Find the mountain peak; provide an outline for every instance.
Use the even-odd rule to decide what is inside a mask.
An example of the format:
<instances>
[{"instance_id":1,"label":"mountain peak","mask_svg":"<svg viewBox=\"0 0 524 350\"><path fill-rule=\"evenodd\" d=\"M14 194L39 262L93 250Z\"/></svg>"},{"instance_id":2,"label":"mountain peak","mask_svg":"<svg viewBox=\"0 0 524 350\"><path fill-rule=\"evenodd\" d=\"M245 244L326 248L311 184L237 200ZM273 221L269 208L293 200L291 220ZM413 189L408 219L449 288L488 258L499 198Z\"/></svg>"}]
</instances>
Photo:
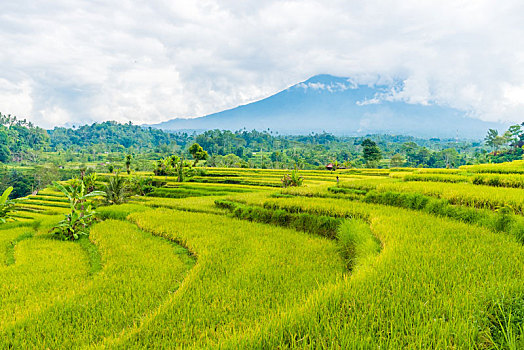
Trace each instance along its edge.
<instances>
[{"instance_id":1,"label":"mountain peak","mask_svg":"<svg viewBox=\"0 0 524 350\"><path fill-rule=\"evenodd\" d=\"M311 83L320 83L327 84L332 83L355 84L349 78L339 77L327 74L320 74L311 77L302 83L306 84Z\"/></svg>"},{"instance_id":2,"label":"mountain peak","mask_svg":"<svg viewBox=\"0 0 524 350\"><path fill-rule=\"evenodd\" d=\"M155 126L167 130L200 130L219 129L238 130L244 128L262 130L270 129L286 134L302 134L325 131L340 135L360 135L381 133L386 134L398 134L422 137L442 137L481 138L488 128L500 129L506 126L500 124L490 123L471 118L463 111L444 106L435 105L411 104L404 101L384 97L392 87L384 85L369 86L356 84L352 79L325 74L319 74L265 99L224 111L193 119L174 119Z\"/></svg>"}]
</instances>

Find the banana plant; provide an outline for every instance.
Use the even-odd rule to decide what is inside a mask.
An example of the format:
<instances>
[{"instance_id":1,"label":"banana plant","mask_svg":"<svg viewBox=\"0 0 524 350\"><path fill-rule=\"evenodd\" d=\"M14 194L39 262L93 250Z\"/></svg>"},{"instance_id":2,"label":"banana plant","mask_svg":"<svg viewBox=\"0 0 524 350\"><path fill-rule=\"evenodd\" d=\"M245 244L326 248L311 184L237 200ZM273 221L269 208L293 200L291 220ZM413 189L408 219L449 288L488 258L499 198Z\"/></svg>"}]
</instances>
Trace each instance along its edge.
<instances>
[{"instance_id":1,"label":"banana plant","mask_svg":"<svg viewBox=\"0 0 524 350\"><path fill-rule=\"evenodd\" d=\"M71 213L67 214L64 219L57 224L52 230L56 234L65 240L77 240L83 235L88 235L89 231L89 227L93 224L96 219L95 215L96 213L91 204L86 201L90 198L100 196L104 196L106 192L100 191L94 191L87 193L85 185L83 181L73 181L73 184L64 185L58 182L53 182L54 186L68 198L70 205Z\"/></svg>"},{"instance_id":2,"label":"banana plant","mask_svg":"<svg viewBox=\"0 0 524 350\"><path fill-rule=\"evenodd\" d=\"M84 182L76 180L72 184L64 185L58 182L53 182L54 187L60 191L68 198L71 209L76 209L85 203L87 199L94 197L101 196L105 196L105 192L101 191L97 191L87 192Z\"/></svg>"},{"instance_id":3,"label":"banana plant","mask_svg":"<svg viewBox=\"0 0 524 350\"><path fill-rule=\"evenodd\" d=\"M69 214L65 215L65 218L58 223L53 229L54 233L58 235L65 240L78 240L81 236L89 234L89 227L95 222L96 218L95 216L96 212L92 208L91 204L88 204L84 209L80 210L74 210Z\"/></svg>"},{"instance_id":4,"label":"banana plant","mask_svg":"<svg viewBox=\"0 0 524 350\"><path fill-rule=\"evenodd\" d=\"M10 219L11 217L10 213L12 212L15 204L15 200L9 200L9 196L13 190L13 187L8 187L3 193L0 197L0 224L2 224L6 222L6 220Z\"/></svg>"}]
</instances>

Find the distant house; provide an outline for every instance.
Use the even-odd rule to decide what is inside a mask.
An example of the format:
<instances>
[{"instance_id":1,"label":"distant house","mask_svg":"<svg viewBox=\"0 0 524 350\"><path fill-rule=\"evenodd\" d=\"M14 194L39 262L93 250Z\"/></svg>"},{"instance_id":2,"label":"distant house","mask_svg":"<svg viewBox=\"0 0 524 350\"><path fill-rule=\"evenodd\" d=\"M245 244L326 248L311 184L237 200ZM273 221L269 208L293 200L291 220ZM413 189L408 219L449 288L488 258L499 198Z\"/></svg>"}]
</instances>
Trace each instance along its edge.
<instances>
[{"instance_id":1,"label":"distant house","mask_svg":"<svg viewBox=\"0 0 524 350\"><path fill-rule=\"evenodd\" d=\"M345 166L339 165L337 166L332 163L330 163L326 165L326 169L332 171L330 170L334 171L338 169L346 169L346 167Z\"/></svg>"}]
</instances>

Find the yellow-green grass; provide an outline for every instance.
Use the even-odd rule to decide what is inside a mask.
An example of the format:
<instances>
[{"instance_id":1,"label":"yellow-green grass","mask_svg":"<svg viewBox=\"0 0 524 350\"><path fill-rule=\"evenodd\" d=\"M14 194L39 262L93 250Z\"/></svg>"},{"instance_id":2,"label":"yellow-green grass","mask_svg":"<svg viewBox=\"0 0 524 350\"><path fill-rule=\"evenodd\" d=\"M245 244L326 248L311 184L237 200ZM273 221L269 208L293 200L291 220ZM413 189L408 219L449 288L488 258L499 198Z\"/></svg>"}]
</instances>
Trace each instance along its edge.
<instances>
[{"instance_id":1,"label":"yellow-green grass","mask_svg":"<svg viewBox=\"0 0 524 350\"><path fill-rule=\"evenodd\" d=\"M165 187L157 188L146 195L153 197L178 198L193 197L215 195L225 195L231 193L240 193L254 191L253 186L247 186L237 187L229 185L229 186L213 185L205 183L206 186L202 186L184 183L180 184L176 184L168 183Z\"/></svg>"},{"instance_id":2,"label":"yellow-green grass","mask_svg":"<svg viewBox=\"0 0 524 350\"><path fill-rule=\"evenodd\" d=\"M27 197L28 200L35 201L55 202L58 203L69 203L68 199L64 196L41 195L32 195Z\"/></svg>"},{"instance_id":3,"label":"yellow-green grass","mask_svg":"<svg viewBox=\"0 0 524 350\"><path fill-rule=\"evenodd\" d=\"M503 187L524 188L524 175L518 174L490 174L486 173L474 174L443 174L439 173L435 174L431 173L411 174L402 173L404 174L401 178L405 181L415 181L438 182L447 182L454 183L467 182L479 185L484 185L496 187Z\"/></svg>"},{"instance_id":4,"label":"yellow-green grass","mask_svg":"<svg viewBox=\"0 0 524 350\"><path fill-rule=\"evenodd\" d=\"M478 185L467 183L445 183L423 182L395 182L397 183L379 184L376 185L376 190L381 191L408 192L414 192L446 199L452 204L463 205L474 207L494 210L504 206L509 206L516 213L522 214L524 211L524 189L510 188L498 188L490 186Z\"/></svg>"},{"instance_id":5,"label":"yellow-green grass","mask_svg":"<svg viewBox=\"0 0 524 350\"><path fill-rule=\"evenodd\" d=\"M456 169L436 168L413 168L413 172L415 173L426 174L459 174L464 173L463 167L459 168L461 169Z\"/></svg>"},{"instance_id":6,"label":"yellow-green grass","mask_svg":"<svg viewBox=\"0 0 524 350\"><path fill-rule=\"evenodd\" d=\"M516 160L516 161L493 164L466 165L459 167L461 170L473 173L507 173L524 174L524 160Z\"/></svg>"},{"instance_id":7,"label":"yellow-green grass","mask_svg":"<svg viewBox=\"0 0 524 350\"><path fill-rule=\"evenodd\" d=\"M92 229L90 239L78 243L58 241L46 233L61 217L32 212L19 212L28 218L34 217L38 233L27 223L9 223L0 227L0 257L0 348L77 348L81 347L120 348L304 348L487 348L506 345L489 332L495 322L490 305L504 299L524 300L524 248L511 236L493 232L488 229L414 211L348 200L351 196L328 190L336 185L335 176L339 175L340 188L365 192L370 190L420 193L445 198L451 189L449 202L480 207L481 199L490 200L488 208L501 199L506 206L518 196L516 190L458 183L428 182L405 182L391 176L340 175L324 171L300 172L310 178L304 187L283 189L229 184L183 183L169 186L202 188L211 193L214 186L250 191L245 193L229 192L227 199L268 208L345 218L358 218L356 226L369 227L383 247L376 256L376 241L367 233L363 251L352 251L355 265L349 275L338 242L297 231L228 218L213 202L222 196L193 197L180 199L143 197L133 197L129 204L98 208L102 218L119 218L96 224ZM261 182L279 178L281 170L233 169L237 178ZM35 209L53 209L53 200L37 197ZM167 240L186 246L198 259L196 265L187 273L193 263L183 248ZM44 190L40 196L63 200L63 196L53 190ZM456 176L452 172L425 173L420 176ZM355 228L348 225L348 233L353 236ZM229 174L230 169L220 169L221 174ZM386 173L382 169L372 175Z\"/></svg>"},{"instance_id":8,"label":"yellow-green grass","mask_svg":"<svg viewBox=\"0 0 524 350\"><path fill-rule=\"evenodd\" d=\"M497 187L505 187L524 188L524 175L520 174L477 174L473 176L471 181L475 184L492 186Z\"/></svg>"},{"instance_id":9,"label":"yellow-green grass","mask_svg":"<svg viewBox=\"0 0 524 350\"><path fill-rule=\"evenodd\" d=\"M43 312L53 304L75 295L82 290L84 281L88 273L88 266L85 254L79 246L68 242L59 241L42 232L34 237L20 241L14 248L14 263L0 269L0 333L0 348L8 348L13 335L9 334L3 334L3 331L14 325L30 318L40 318ZM30 335L27 339L37 335ZM13 348L21 348L19 345Z\"/></svg>"},{"instance_id":10,"label":"yellow-green grass","mask_svg":"<svg viewBox=\"0 0 524 350\"><path fill-rule=\"evenodd\" d=\"M119 336L124 329L138 325L166 301L173 297L187 271L195 263L188 256L186 250L163 239L144 232L129 223L109 220L92 227L90 238L98 247L102 258L103 270L91 277L87 275L88 265L85 254L77 243L48 240L29 240L34 243L38 242L53 243L54 247L29 246L17 253L19 260L8 275L2 271L0 276L9 278L9 283L2 284L7 292L7 299L2 299L2 310L5 314L0 325L0 348L76 348L101 342L107 337Z\"/></svg>"},{"instance_id":11,"label":"yellow-green grass","mask_svg":"<svg viewBox=\"0 0 524 350\"><path fill-rule=\"evenodd\" d=\"M202 189L211 191L216 189L221 190L231 190L234 192L263 191L268 189L262 188L260 186L256 186L233 184L222 184L218 185L211 183L204 183L192 182L188 183L184 182L176 182L168 181L166 184L167 187L175 187L195 189Z\"/></svg>"},{"instance_id":12,"label":"yellow-green grass","mask_svg":"<svg viewBox=\"0 0 524 350\"><path fill-rule=\"evenodd\" d=\"M54 205L34 204L33 204L25 202L16 205L16 209L19 211L35 211L40 213L51 214L49 215L56 214L65 214L69 212L70 212L70 208L64 207L59 207Z\"/></svg>"},{"instance_id":13,"label":"yellow-green grass","mask_svg":"<svg viewBox=\"0 0 524 350\"><path fill-rule=\"evenodd\" d=\"M122 337L107 343L122 348L136 347L165 348L192 346L199 347L219 344L229 337L278 318L280 314L304 302L308 294L342 278L344 266L333 241L287 229L237 220L215 215L183 212L161 209L131 215L130 219L143 229L181 242L197 255L198 262L188 275L180 289L153 315L131 332L124 333Z\"/></svg>"},{"instance_id":14,"label":"yellow-green grass","mask_svg":"<svg viewBox=\"0 0 524 350\"><path fill-rule=\"evenodd\" d=\"M216 199L223 198L219 196L206 196L204 197L172 198L137 197L130 201L133 203L143 205L154 208L164 208L175 209L184 211L203 212L208 213L223 214L225 210L216 207L214 203Z\"/></svg>"},{"instance_id":15,"label":"yellow-green grass","mask_svg":"<svg viewBox=\"0 0 524 350\"><path fill-rule=\"evenodd\" d=\"M23 227L17 227L5 229L0 230L0 270L8 265L7 259L8 255L8 251L10 250L12 242L22 235L33 231L31 227L27 227L21 226Z\"/></svg>"},{"instance_id":16,"label":"yellow-green grass","mask_svg":"<svg viewBox=\"0 0 524 350\"><path fill-rule=\"evenodd\" d=\"M35 205L37 205L50 207L63 208L70 208L69 202L63 201L48 200L40 199L36 199L31 197L27 197L29 198L22 204Z\"/></svg>"},{"instance_id":17,"label":"yellow-green grass","mask_svg":"<svg viewBox=\"0 0 524 350\"><path fill-rule=\"evenodd\" d=\"M38 190L38 195L43 196L47 196L61 198L65 198L64 194L61 192L57 190L52 187L48 187L39 191Z\"/></svg>"},{"instance_id":18,"label":"yellow-green grass","mask_svg":"<svg viewBox=\"0 0 524 350\"><path fill-rule=\"evenodd\" d=\"M409 181L444 182L454 183L467 182L471 182L472 178L468 176L460 174L449 174L435 173L437 174L429 173L423 173L419 174L415 173L416 174L408 174L401 178L405 181Z\"/></svg>"},{"instance_id":19,"label":"yellow-green grass","mask_svg":"<svg viewBox=\"0 0 524 350\"><path fill-rule=\"evenodd\" d=\"M417 212L341 200L297 197L293 198L269 199L275 204L294 209L301 206L304 211L343 216L367 216L373 232L383 244L383 249L378 258L357 269L351 277L312 295L305 304L249 332L242 333L228 342L228 348L285 348L289 347L338 348L467 348L495 346L490 342L488 304L509 295L523 296L524 290L524 249L509 236L499 235L482 228L432 216Z\"/></svg>"}]
</instances>

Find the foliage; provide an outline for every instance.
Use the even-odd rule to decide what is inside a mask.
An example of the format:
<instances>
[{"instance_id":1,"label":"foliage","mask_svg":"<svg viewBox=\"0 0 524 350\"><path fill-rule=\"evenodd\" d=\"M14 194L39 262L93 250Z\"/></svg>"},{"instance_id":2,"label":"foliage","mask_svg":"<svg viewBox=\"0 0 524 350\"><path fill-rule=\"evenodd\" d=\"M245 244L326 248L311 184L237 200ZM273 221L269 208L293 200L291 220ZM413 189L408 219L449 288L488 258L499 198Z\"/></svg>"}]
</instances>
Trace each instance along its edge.
<instances>
[{"instance_id":1,"label":"foliage","mask_svg":"<svg viewBox=\"0 0 524 350\"><path fill-rule=\"evenodd\" d=\"M94 197L104 195L104 192L98 191L87 192L84 182L79 180L77 180L68 185L64 185L58 182L54 182L55 188L62 192L67 197L71 211L70 213L65 215L65 218L53 227L52 231L63 239L66 240L76 240L89 234L89 229L96 219L95 215L96 213L91 204L87 200Z\"/></svg>"},{"instance_id":2,"label":"foliage","mask_svg":"<svg viewBox=\"0 0 524 350\"><path fill-rule=\"evenodd\" d=\"M281 181L283 187L297 187L302 186L304 179L299 173L297 168L293 169L290 174L288 174L284 175Z\"/></svg>"},{"instance_id":3,"label":"foliage","mask_svg":"<svg viewBox=\"0 0 524 350\"><path fill-rule=\"evenodd\" d=\"M176 176L182 179L181 183L184 177L184 173L190 169L190 166L184 162L184 158L174 155L169 156L157 161L156 167L153 171L156 176Z\"/></svg>"},{"instance_id":4,"label":"foliage","mask_svg":"<svg viewBox=\"0 0 524 350\"><path fill-rule=\"evenodd\" d=\"M0 162L5 162L11 160L19 162L25 160L35 161L39 158L35 155L35 151L41 150L48 145L49 139L47 132L43 129L35 126L30 122L24 119L22 120L18 119L14 116L8 115L4 115L0 112L0 146Z\"/></svg>"},{"instance_id":5,"label":"foliage","mask_svg":"<svg viewBox=\"0 0 524 350\"><path fill-rule=\"evenodd\" d=\"M207 159L208 155L208 154L198 143L194 143L189 147L188 151L192 156L194 160L194 162L193 166L196 166L199 160L203 160Z\"/></svg>"},{"instance_id":6,"label":"foliage","mask_svg":"<svg viewBox=\"0 0 524 350\"><path fill-rule=\"evenodd\" d=\"M501 348L514 349L516 350L524 348L524 295L514 295L516 296L504 297L498 300L494 300L490 302L488 307L489 325L489 335L490 339L494 344L501 345Z\"/></svg>"},{"instance_id":7,"label":"foliage","mask_svg":"<svg viewBox=\"0 0 524 350\"><path fill-rule=\"evenodd\" d=\"M489 157L490 160L497 163L521 159L524 154L524 130L522 127L524 123L520 124L511 125L503 135L499 135L498 131L490 128L485 138L485 144L491 148L494 152Z\"/></svg>"},{"instance_id":8,"label":"foliage","mask_svg":"<svg viewBox=\"0 0 524 350\"><path fill-rule=\"evenodd\" d=\"M298 230L320 235L332 239L336 237L341 220L327 216L312 215L305 213L290 213L286 211L268 206L264 208L256 206L248 206L226 200L218 200L214 202L219 207L229 209L233 216L246 220L254 221L288 227L292 227Z\"/></svg>"},{"instance_id":9,"label":"foliage","mask_svg":"<svg viewBox=\"0 0 524 350\"><path fill-rule=\"evenodd\" d=\"M84 125L77 128L69 128L57 127L49 131L49 139L50 145L54 150L72 148L86 148L97 149L101 151L120 152L123 150L133 149L137 151L142 151L167 145L176 144L176 136L154 128L145 128L131 123L123 124L112 121L98 123L94 123L90 125Z\"/></svg>"},{"instance_id":10,"label":"foliage","mask_svg":"<svg viewBox=\"0 0 524 350\"><path fill-rule=\"evenodd\" d=\"M149 176L144 176L136 175L129 178L129 188L132 193L139 195L144 196L151 192L155 189L154 182L153 178Z\"/></svg>"},{"instance_id":11,"label":"foliage","mask_svg":"<svg viewBox=\"0 0 524 350\"><path fill-rule=\"evenodd\" d=\"M390 167L400 167L404 165L405 163L405 161L402 155L398 153L397 153L393 155L390 160Z\"/></svg>"},{"instance_id":12,"label":"foliage","mask_svg":"<svg viewBox=\"0 0 524 350\"><path fill-rule=\"evenodd\" d=\"M325 166L329 162L335 161L348 167L377 166L383 168L389 166L452 167L488 161L499 162L520 159L524 154L524 133L520 125L513 125L502 135L495 135L495 141L502 141L495 152L488 153L493 147L478 141L459 141L452 139L420 139L408 136L370 135L363 137L339 137L326 133L314 133L307 135L279 135L270 130L258 131L229 131L211 130L198 135L181 132L169 133L157 129L113 122L96 123L72 128L57 128L47 131L34 126L30 122L18 120L14 117L2 115L2 125L0 125L0 162L13 162L33 165L51 161L60 166L72 162L101 162L97 165L112 163L112 168L132 169L125 156L133 154L133 168L148 169L151 162L174 152L187 157L192 154L195 164L207 157L209 166L272 168L288 168L296 164L302 169L314 169ZM366 159L363 150L367 140L374 142L383 156L377 161L375 151L371 157L376 160Z\"/></svg>"},{"instance_id":13,"label":"foliage","mask_svg":"<svg viewBox=\"0 0 524 350\"><path fill-rule=\"evenodd\" d=\"M87 193L93 192L95 190L97 183L97 174L95 173L91 173L86 175L82 178L82 182L83 182Z\"/></svg>"},{"instance_id":14,"label":"foliage","mask_svg":"<svg viewBox=\"0 0 524 350\"><path fill-rule=\"evenodd\" d=\"M176 168L177 180L179 182L183 182L184 180L185 173L184 170L184 157L180 158Z\"/></svg>"},{"instance_id":15,"label":"foliage","mask_svg":"<svg viewBox=\"0 0 524 350\"><path fill-rule=\"evenodd\" d=\"M132 157L129 153L128 155L126 155L125 163L126 169L127 174L129 175L131 172L131 161Z\"/></svg>"},{"instance_id":16,"label":"foliage","mask_svg":"<svg viewBox=\"0 0 524 350\"><path fill-rule=\"evenodd\" d=\"M382 159L382 155L380 150L375 142L370 139L365 139L361 144L363 148L363 157L368 167L376 167L378 163L379 160Z\"/></svg>"},{"instance_id":17,"label":"foliage","mask_svg":"<svg viewBox=\"0 0 524 350\"><path fill-rule=\"evenodd\" d=\"M119 175L117 172L114 176L110 176L105 186L104 195L104 202L109 205L120 204L124 203L129 195L127 179Z\"/></svg>"},{"instance_id":18,"label":"foliage","mask_svg":"<svg viewBox=\"0 0 524 350\"><path fill-rule=\"evenodd\" d=\"M14 209L15 204L16 202L12 200L9 200L9 196L14 188L10 187L5 190L4 190L2 195L0 197L0 224L4 223L8 220L12 218L11 214Z\"/></svg>"}]
</instances>

